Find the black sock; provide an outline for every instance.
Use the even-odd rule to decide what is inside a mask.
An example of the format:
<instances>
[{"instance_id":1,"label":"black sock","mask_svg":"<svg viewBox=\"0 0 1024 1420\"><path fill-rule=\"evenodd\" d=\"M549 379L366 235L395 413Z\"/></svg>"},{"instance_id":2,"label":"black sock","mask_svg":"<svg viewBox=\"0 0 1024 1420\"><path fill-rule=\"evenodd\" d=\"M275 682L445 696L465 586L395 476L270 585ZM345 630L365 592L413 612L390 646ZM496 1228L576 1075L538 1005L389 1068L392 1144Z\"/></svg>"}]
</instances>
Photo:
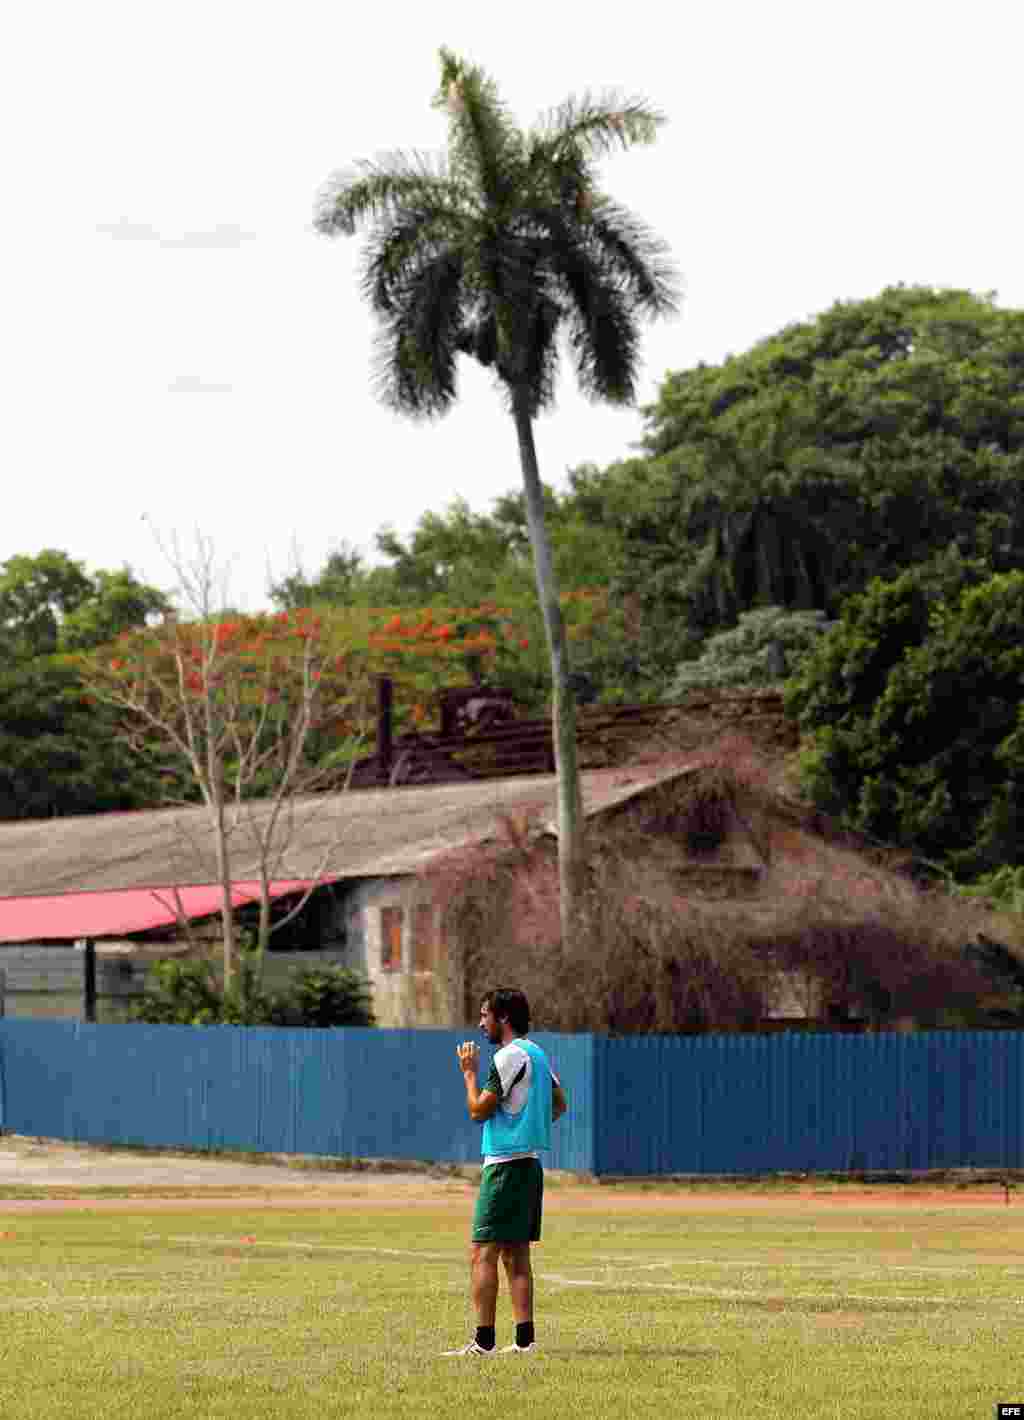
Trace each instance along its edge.
<instances>
[{"instance_id":1,"label":"black sock","mask_svg":"<svg viewBox=\"0 0 1024 1420\"><path fill-rule=\"evenodd\" d=\"M517 1346L524 1347L534 1343L534 1324L531 1320L530 1322L516 1323L515 1332L515 1342Z\"/></svg>"},{"instance_id":2,"label":"black sock","mask_svg":"<svg viewBox=\"0 0 1024 1420\"><path fill-rule=\"evenodd\" d=\"M485 1350L493 1350L495 1346L495 1327L493 1326L478 1326L476 1329L475 1341L478 1346Z\"/></svg>"}]
</instances>

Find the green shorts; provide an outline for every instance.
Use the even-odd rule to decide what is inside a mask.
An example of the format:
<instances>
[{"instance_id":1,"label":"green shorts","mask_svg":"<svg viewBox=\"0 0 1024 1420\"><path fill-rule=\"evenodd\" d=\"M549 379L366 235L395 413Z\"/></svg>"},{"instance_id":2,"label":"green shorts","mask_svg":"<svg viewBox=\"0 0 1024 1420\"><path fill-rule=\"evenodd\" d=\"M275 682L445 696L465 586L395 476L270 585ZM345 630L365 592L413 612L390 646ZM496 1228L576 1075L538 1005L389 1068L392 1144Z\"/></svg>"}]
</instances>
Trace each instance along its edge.
<instances>
[{"instance_id":1,"label":"green shorts","mask_svg":"<svg viewBox=\"0 0 1024 1420\"><path fill-rule=\"evenodd\" d=\"M543 1195L543 1169L539 1160L526 1158L495 1163L484 1167L473 1217L472 1242L518 1243L535 1242L540 1239Z\"/></svg>"}]
</instances>

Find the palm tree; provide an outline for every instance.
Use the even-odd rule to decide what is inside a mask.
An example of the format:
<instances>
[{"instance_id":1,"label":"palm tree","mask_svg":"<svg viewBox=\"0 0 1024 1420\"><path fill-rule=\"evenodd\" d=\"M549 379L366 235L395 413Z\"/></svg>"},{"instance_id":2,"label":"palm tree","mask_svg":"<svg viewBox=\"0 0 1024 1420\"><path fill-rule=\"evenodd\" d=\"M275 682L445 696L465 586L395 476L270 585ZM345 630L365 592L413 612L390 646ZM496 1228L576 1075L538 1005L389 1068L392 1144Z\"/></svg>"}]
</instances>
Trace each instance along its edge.
<instances>
[{"instance_id":1,"label":"palm tree","mask_svg":"<svg viewBox=\"0 0 1024 1420\"><path fill-rule=\"evenodd\" d=\"M437 160L397 153L334 176L320 195L315 226L326 235L353 235L361 225L369 229L362 288L381 324L377 381L384 401L405 414L425 418L444 414L456 400L456 362L461 353L490 368L515 423L537 587L551 659L558 799L562 943L569 945L583 855L583 829L575 741L575 706L564 630L545 519L532 421L554 401L560 334L565 331L581 389L590 397L624 404L633 401L638 367L638 318L676 310L674 274L665 247L641 222L596 189L593 161L615 148L653 141L663 118L642 101L617 97L570 99L528 133L514 125L485 71L441 49L441 84L433 104L449 116L448 152Z\"/></svg>"}]
</instances>

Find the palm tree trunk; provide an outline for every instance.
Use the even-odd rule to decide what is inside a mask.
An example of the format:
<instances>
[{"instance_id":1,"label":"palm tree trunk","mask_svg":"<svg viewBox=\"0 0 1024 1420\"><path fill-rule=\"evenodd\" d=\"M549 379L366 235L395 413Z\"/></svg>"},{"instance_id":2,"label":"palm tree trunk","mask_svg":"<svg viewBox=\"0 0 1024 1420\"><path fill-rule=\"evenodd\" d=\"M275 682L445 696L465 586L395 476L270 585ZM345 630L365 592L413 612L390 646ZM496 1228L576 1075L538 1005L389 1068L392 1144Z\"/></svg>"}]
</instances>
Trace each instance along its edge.
<instances>
[{"instance_id":1,"label":"palm tree trunk","mask_svg":"<svg viewBox=\"0 0 1024 1420\"><path fill-rule=\"evenodd\" d=\"M584 824L577 758L575 697L569 677L568 650L548 535L544 520L544 507L527 390L513 391L513 406L523 478L528 527L533 554L537 589L550 654L553 694L553 720L555 759L558 782L558 848L561 928L563 949L570 948L577 912L584 859Z\"/></svg>"}]
</instances>

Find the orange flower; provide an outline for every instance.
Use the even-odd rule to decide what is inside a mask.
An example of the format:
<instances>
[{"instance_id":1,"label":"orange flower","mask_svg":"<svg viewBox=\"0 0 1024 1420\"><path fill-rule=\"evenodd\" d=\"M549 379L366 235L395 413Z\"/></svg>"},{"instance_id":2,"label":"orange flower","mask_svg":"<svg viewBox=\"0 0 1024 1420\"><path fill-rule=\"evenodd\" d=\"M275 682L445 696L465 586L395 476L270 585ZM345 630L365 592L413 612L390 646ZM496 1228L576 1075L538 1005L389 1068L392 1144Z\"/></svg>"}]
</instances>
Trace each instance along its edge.
<instances>
[{"instance_id":1,"label":"orange flower","mask_svg":"<svg viewBox=\"0 0 1024 1420\"><path fill-rule=\"evenodd\" d=\"M530 644L529 640L524 638L519 641L519 645L520 649L524 650L528 649Z\"/></svg>"}]
</instances>

